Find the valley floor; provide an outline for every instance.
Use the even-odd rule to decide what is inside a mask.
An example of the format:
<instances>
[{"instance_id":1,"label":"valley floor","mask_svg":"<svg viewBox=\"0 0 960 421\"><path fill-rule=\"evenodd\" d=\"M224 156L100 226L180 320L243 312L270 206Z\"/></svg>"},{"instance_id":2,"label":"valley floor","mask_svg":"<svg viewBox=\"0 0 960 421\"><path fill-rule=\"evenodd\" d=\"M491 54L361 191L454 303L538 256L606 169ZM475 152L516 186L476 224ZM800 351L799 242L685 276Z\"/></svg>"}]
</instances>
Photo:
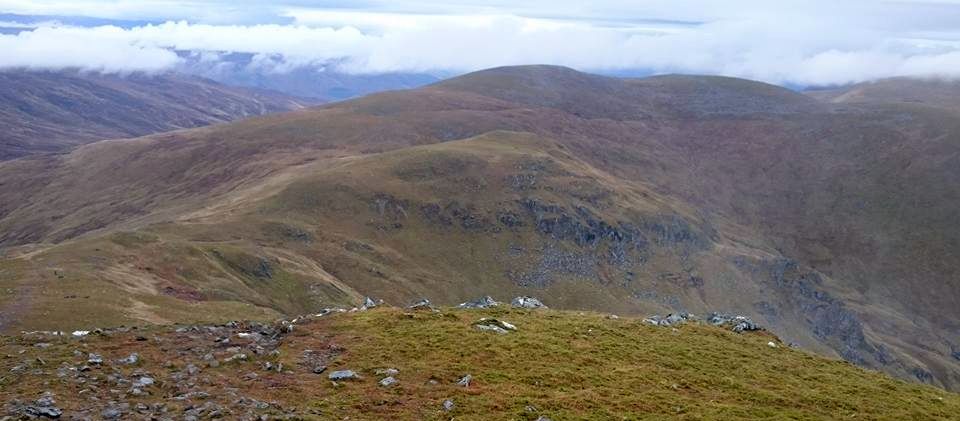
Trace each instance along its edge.
<instances>
[{"instance_id":1,"label":"valley floor","mask_svg":"<svg viewBox=\"0 0 960 421\"><path fill-rule=\"evenodd\" d=\"M798 420L848 419L865 420L960 420L960 396L928 386L907 383L845 363L786 347L770 334L762 332L735 333L725 329L692 323L675 327L652 326L642 320L591 313L511 309L415 311L384 307L364 311L330 314L271 324L240 322L221 325L122 328L84 334L28 333L0 338L0 398L5 406L0 419L20 419L31 415L75 419L180 419L521 420L729 420L733 419ZM515 325L517 330L500 333L476 329L476 322L485 316ZM341 370L352 370L358 378L334 381L330 376Z\"/></svg>"}]
</instances>

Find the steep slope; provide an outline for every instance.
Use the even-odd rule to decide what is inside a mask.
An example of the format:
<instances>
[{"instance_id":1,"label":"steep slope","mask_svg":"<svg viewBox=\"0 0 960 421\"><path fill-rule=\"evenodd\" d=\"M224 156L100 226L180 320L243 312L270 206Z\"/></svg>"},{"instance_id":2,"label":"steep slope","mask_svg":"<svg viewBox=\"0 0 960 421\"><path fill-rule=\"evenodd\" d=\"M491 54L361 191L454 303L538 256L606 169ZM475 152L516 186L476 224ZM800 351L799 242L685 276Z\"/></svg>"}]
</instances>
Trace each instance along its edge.
<instances>
[{"instance_id":1,"label":"steep slope","mask_svg":"<svg viewBox=\"0 0 960 421\"><path fill-rule=\"evenodd\" d=\"M0 165L0 241L8 258L0 262L0 324L5 329L80 328L121 323L210 320L246 313L263 317L316 311L326 306L355 304L366 294L399 304L424 296L448 305L484 294L537 295L556 306L640 314L716 310L749 314L790 343L900 376L952 388L960 387L958 312L956 209L960 208L957 122L951 110L899 104L830 105L778 87L730 78L675 76L622 80L582 74L561 67L496 68L411 91L386 93L318 108L200 129L86 145L66 155L14 160Z\"/></svg>"},{"instance_id":2,"label":"steep slope","mask_svg":"<svg viewBox=\"0 0 960 421\"><path fill-rule=\"evenodd\" d=\"M103 139L133 137L176 129L189 128L230 121L245 117L301 108L310 102L274 93L228 87L204 79L174 75L131 75L127 76L15 70L0 71L0 123L5 129L0 136L0 159L8 159L35 153L62 151L77 145Z\"/></svg>"},{"instance_id":3,"label":"steep slope","mask_svg":"<svg viewBox=\"0 0 960 421\"><path fill-rule=\"evenodd\" d=\"M301 319L295 325L253 323L109 330L77 339L35 334L0 338L0 353L17 356L0 360L0 399L7 403L4 412L15 418L32 411L57 411L65 418L120 416L124 418L170 418L191 417L235 419L282 418L306 419L401 420L543 420L778 419L955 420L960 410L960 396L930 387L908 383L790 348L765 332L733 333L717 327L688 324L674 328L650 326L635 318L610 319L594 313L506 310L450 310L416 312L390 308L379 308L367 311ZM482 317L495 317L515 325L516 331L505 334L478 331L473 324ZM337 370L352 370L358 378L333 382L328 379ZM110 389L109 400L90 391ZM378 384L389 377L396 382L385 386Z\"/></svg>"}]
</instances>

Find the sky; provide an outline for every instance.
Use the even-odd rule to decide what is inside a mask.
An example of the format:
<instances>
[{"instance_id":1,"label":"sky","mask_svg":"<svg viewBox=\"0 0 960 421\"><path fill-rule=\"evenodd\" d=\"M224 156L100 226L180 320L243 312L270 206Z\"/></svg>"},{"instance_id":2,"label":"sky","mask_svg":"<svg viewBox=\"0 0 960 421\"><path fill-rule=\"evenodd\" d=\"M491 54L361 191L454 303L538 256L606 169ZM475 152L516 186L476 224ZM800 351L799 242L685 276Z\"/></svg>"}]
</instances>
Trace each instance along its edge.
<instances>
[{"instance_id":1,"label":"sky","mask_svg":"<svg viewBox=\"0 0 960 421\"><path fill-rule=\"evenodd\" d=\"M62 69L69 68L103 72L158 72L176 68L188 51L192 57L215 63L229 53L247 53L254 57L250 64L265 72L285 72L305 66L349 73L457 73L504 65L555 64L601 73L694 73L743 77L772 83L811 86L839 85L895 76L960 77L960 0L776 0L596 0L592 1L538 0L356 0L221 1L121 0L0 0L0 68Z\"/></svg>"}]
</instances>

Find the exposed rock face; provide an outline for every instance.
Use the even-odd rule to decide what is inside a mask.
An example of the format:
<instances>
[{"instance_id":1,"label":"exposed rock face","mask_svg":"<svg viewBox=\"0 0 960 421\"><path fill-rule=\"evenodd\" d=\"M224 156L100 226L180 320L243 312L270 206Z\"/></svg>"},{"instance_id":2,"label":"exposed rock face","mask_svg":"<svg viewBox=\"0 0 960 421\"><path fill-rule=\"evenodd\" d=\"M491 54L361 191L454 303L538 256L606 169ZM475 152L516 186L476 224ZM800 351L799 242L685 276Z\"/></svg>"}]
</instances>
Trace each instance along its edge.
<instances>
[{"instance_id":1,"label":"exposed rock face","mask_svg":"<svg viewBox=\"0 0 960 421\"><path fill-rule=\"evenodd\" d=\"M765 277L770 286L781 292L785 300L781 307L793 307L801 314L815 336L825 342L834 344L834 347L844 359L862 366L879 368L896 363L895 358L884 349L873 344L866 338L862 325L856 314L849 310L843 301L837 299L823 289L823 277L816 272L804 270L797 261L785 258L755 262L738 259L735 263L740 267Z\"/></svg>"}]
</instances>

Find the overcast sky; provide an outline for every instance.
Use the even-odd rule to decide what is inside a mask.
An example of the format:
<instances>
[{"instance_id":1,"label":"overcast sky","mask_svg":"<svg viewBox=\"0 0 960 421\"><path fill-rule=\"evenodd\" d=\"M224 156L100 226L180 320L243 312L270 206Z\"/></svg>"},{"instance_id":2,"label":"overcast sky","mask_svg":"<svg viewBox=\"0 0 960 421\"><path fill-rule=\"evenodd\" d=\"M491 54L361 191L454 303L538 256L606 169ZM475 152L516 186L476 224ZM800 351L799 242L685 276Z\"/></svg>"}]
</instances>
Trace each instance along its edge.
<instances>
[{"instance_id":1,"label":"overcast sky","mask_svg":"<svg viewBox=\"0 0 960 421\"><path fill-rule=\"evenodd\" d=\"M336 70L358 73L399 72L462 72L503 65L543 63L565 65L583 70L607 72L702 73L744 77L771 82L810 85L842 84L899 75L960 77L960 0L927 1L839 0L596 0L592 1L522 0L269 1L81 0L0 0L0 13L51 17L4 16L0 27L33 29L0 36L0 67L64 68L71 67L110 72L159 71L174 68L181 59L173 50L197 51L207 60L216 60L224 51L256 54L265 71L282 72L299 66L332 63ZM70 19L66 16L113 19L118 22Z\"/></svg>"}]
</instances>

